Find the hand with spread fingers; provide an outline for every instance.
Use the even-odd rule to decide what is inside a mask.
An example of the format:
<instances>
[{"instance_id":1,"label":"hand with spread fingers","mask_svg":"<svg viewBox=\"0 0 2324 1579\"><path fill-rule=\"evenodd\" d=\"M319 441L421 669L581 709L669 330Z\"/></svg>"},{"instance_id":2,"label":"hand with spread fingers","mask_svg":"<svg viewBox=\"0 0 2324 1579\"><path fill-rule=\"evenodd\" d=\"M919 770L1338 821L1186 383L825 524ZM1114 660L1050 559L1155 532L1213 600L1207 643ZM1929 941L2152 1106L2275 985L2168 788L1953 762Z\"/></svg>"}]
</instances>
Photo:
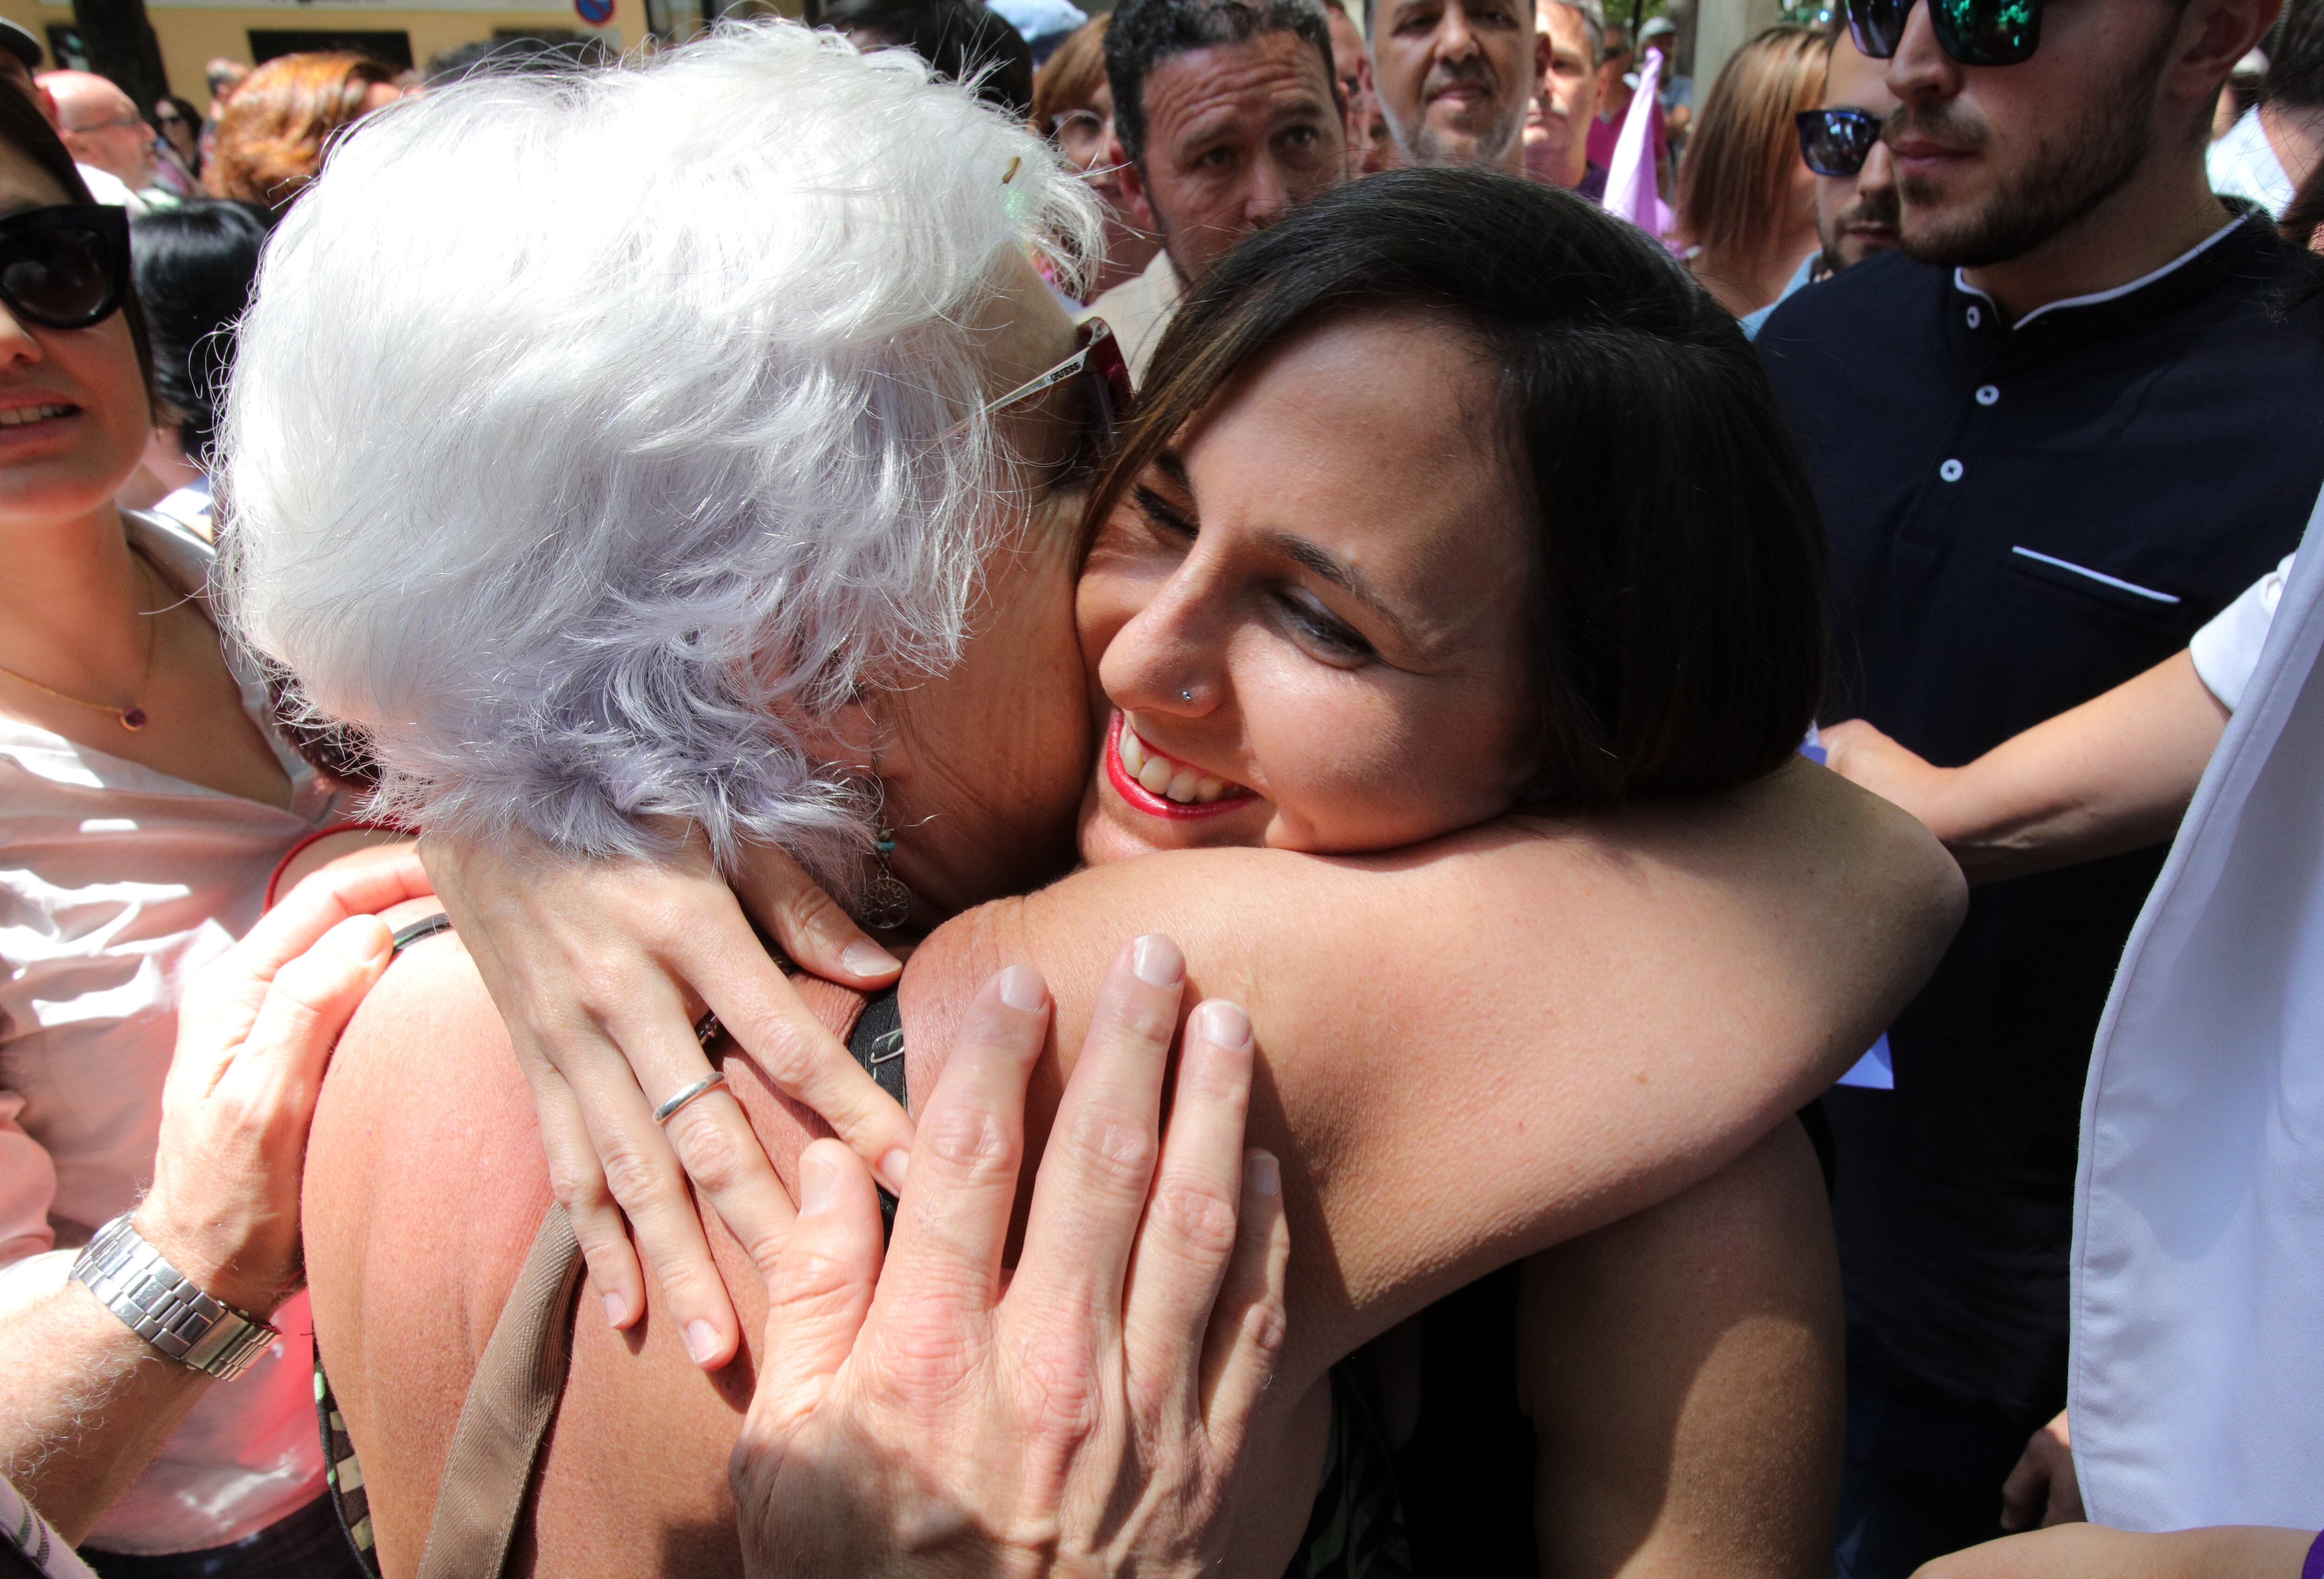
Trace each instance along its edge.
<instances>
[{"instance_id":1,"label":"hand with spread fingers","mask_svg":"<svg viewBox=\"0 0 2324 1579\"><path fill-rule=\"evenodd\" d=\"M912 1122L807 1008L752 929L753 920L807 973L865 992L890 984L902 968L796 864L769 850L755 855L749 876L730 891L698 830L665 823L674 852L663 862L576 859L513 828L490 843L431 834L420 842L427 870L503 1019L533 1091L556 1196L567 1210L613 1325L632 1326L647 1308L641 1258L658 1281L693 1361L708 1370L724 1366L737 1352L740 1327L696 1210L696 1191L764 1271L771 1268L794 1215L792 1204L736 1100L721 1087L696 1026L706 1008L784 1094L818 1113L892 1188L901 1183L912 1144Z\"/></svg>"},{"instance_id":2,"label":"hand with spread fingers","mask_svg":"<svg viewBox=\"0 0 2324 1579\"><path fill-rule=\"evenodd\" d=\"M404 850L311 876L188 985L180 1004L176 1048L164 1087L153 1185L132 1215L107 1225L75 1261L72 1279L0 1325L0 1472L69 1539L78 1540L139 1473L214 1379L233 1375L276 1336L264 1323L305 1282L300 1234L301 1178L315 1103L336 1038L391 959L391 933L374 912L429 891L419 861ZM172 1319L140 1329L158 1307Z\"/></svg>"},{"instance_id":3,"label":"hand with spread fingers","mask_svg":"<svg viewBox=\"0 0 2324 1579\"><path fill-rule=\"evenodd\" d=\"M1011 966L982 991L921 1118L909 1183L885 1255L872 1178L839 1143L818 1140L801 1157L801 1211L776 1269L757 1391L729 1468L752 1579L839 1574L1194 1574L1216 1568L1230 1532L1237 1472L1282 1344L1288 1237L1275 1159L1241 1147L1254 1059L1250 1020L1231 1002L1205 1002L1187 1020L1166 1138L1157 1121L1183 984L1183 959L1167 937L1139 938L1113 964L1041 1159L1014 1273L1002 1266L1024 1148L1024 1090L1048 1030L1051 1002L1037 972Z\"/></svg>"}]
</instances>

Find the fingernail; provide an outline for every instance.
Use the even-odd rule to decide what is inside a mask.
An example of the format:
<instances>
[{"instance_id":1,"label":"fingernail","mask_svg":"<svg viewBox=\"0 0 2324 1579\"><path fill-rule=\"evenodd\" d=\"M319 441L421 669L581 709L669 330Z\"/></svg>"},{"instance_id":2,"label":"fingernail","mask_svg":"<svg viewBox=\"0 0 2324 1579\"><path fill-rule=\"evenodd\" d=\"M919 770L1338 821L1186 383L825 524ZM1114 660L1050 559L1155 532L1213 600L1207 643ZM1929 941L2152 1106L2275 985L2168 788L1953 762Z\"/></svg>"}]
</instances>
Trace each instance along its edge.
<instances>
[{"instance_id":1,"label":"fingernail","mask_svg":"<svg viewBox=\"0 0 2324 1579\"><path fill-rule=\"evenodd\" d=\"M1252 1040L1252 1027L1248 1016L1239 1005L1225 1000L1210 1000L1200 1005L1190 1019L1190 1029L1197 1035L1228 1050L1240 1050Z\"/></svg>"},{"instance_id":2,"label":"fingernail","mask_svg":"<svg viewBox=\"0 0 2324 1579\"><path fill-rule=\"evenodd\" d=\"M835 1181L835 1170L827 1159L811 1150L802 1154L799 1164L800 1197L798 1203L799 1214L802 1217L814 1215L825 1210L830 1204Z\"/></svg>"},{"instance_id":3,"label":"fingernail","mask_svg":"<svg viewBox=\"0 0 2324 1579\"><path fill-rule=\"evenodd\" d=\"M716 1331L707 1320L696 1320L687 1325L685 1330L685 1344L693 1362L698 1365L705 1364L716 1354L719 1345Z\"/></svg>"},{"instance_id":4,"label":"fingernail","mask_svg":"<svg viewBox=\"0 0 2324 1579\"><path fill-rule=\"evenodd\" d=\"M1011 1008L1028 1012L1039 1010L1045 1002L1045 986L1039 973L1029 966L1012 965L1001 972L999 978L1000 996Z\"/></svg>"},{"instance_id":5,"label":"fingernail","mask_svg":"<svg viewBox=\"0 0 2324 1579\"><path fill-rule=\"evenodd\" d=\"M626 1312L625 1304L618 1295L607 1292L602 1297L609 1325L616 1329L620 1328Z\"/></svg>"},{"instance_id":6,"label":"fingernail","mask_svg":"<svg viewBox=\"0 0 2324 1579\"><path fill-rule=\"evenodd\" d=\"M1245 1187L1250 1193L1258 1197L1269 1198L1278 1196L1280 1188L1279 1162L1272 1153L1256 1150L1247 1155L1245 1168Z\"/></svg>"},{"instance_id":7,"label":"fingernail","mask_svg":"<svg viewBox=\"0 0 2324 1579\"><path fill-rule=\"evenodd\" d=\"M1176 945L1168 937L1149 935L1137 939L1133 947L1133 969L1139 980L1150 985L1169 986L1177 984L1184 975L1184 958Z\"/></svg>"},{"instance_id":8,"label":"fingernail","mask_svg":"<svg viewBox=\"0 0 2324 1579\"><path fill-rule=\"evenodd\" d=\"M901 1147L891 1149L881 1156L879 1166L879 1172L883 1182L891 1194L901 1194L909 1168L909 1152Z\"/></svg>"},{"instance_id":9,"label":"fingernail","mask_svg":"<svg viewBox=\"0 0 2324 1579\"><path fill-rule=\"evenodd\" d=\"M867 940L860 940L847 946L841 956L843 965L851 972L859 975L874 976L892 974L900 968L900 962L884 949Z\"/></svg>"}]
</instances>

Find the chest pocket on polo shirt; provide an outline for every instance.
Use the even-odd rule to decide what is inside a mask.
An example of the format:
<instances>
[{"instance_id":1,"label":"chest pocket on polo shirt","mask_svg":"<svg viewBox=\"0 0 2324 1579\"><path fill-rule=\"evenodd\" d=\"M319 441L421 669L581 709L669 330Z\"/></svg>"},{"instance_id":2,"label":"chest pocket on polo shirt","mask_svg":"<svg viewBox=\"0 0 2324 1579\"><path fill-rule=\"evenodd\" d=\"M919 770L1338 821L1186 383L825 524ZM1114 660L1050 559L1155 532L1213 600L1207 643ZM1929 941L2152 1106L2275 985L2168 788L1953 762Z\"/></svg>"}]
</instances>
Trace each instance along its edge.
<instances>
[{"instance_id":1,"label":"chest pocket on polo shirt","mask_svg":"<svg viewBox=\"0 0 2324 1579\"><path fill-rule=\"evenodd\" d=\"M2107 568L2029 545L2016 545L2008 549L2007 563L2014 571L2080 599L2138 616L2160 629L2176 630L2190 623L2190 613L2183 595L2172 589L2141 582Z\"/></svg>"}]
</instances>

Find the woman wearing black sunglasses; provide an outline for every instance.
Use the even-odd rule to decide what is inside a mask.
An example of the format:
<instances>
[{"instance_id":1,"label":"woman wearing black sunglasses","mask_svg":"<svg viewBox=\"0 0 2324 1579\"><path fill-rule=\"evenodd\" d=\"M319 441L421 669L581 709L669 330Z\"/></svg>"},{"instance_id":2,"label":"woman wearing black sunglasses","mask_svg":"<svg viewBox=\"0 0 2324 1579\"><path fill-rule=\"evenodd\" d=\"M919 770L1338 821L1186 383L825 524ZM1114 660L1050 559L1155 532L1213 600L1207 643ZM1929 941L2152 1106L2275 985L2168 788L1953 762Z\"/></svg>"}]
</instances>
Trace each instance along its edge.
<instances>
[{"instance_id":1,"label":"woman wearing black sunglasses","mask_svg":"<svg viewBox=\"0 0 2324 1579\"><path fill-rule=\"evenodd\" d=\"M155 423L147 337L132 290L126 212L92 204L67 152L22 95L0 96L0 1467L106 1574L338 1574L346 1559L326 1504L311 1418L303 1300L281 1311L297 1285L296 1159L276 1146L247 1168L205 1146L181 1147L189 1090L176 1093L176 1122L163 1122L163 1094L188 980L254 927L275 864L327 818L338 798L263 723L265 688L230 665L203 601L210 549L194 535L115 506ZM137 1296L110 1270L143 1287L190 1283L170 1349L137 1330ZM183 1226L274 1222L272 1247L229 1226L221 1238ZM255 1104L263 1131L296 1078ZM318 939L342 910L300 933L294 953ZM301 1041L318 1064L327 1038Z\"/></svg>"}]
</instances>

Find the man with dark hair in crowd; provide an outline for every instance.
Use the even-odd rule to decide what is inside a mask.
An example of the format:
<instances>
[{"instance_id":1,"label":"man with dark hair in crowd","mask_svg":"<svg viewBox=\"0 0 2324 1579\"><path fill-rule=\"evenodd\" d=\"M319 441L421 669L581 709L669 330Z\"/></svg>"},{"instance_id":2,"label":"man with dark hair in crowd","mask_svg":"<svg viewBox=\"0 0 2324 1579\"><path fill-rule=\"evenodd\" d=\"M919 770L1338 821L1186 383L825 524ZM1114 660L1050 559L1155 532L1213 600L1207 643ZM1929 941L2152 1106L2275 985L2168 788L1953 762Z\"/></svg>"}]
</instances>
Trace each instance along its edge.
<instances>
[{"instance_id":1,"label":"man with dark hair in crowd","mask_svg":"<svg viewBox=\"0 0 2324 1579\"><path fill-rule=\"evenodd\" d=\"M2281 25L2270 49L2257 101L2209 150L2208 167L2213 189L2221 196L2247 199L2281 220L2299 190L2324 160L2324 0L2286 0Z\"/></svg>"},{"instance_id":2,"label":"man with dark hair in crowd","mask_svg":"<svg viewBox=\"0 0 2324 1579\"><path fill-rule=\"evenodd\" d=\"M2324 323L2315 307L2282 309L2309 265L2263 218L2233 213L2213 196L2203 168L2208 126L2220 85L2275 19L2280 0L2060 0L1975 16L1891 0L1849 0L1850 25L1899 102L1883 131L1900 197L1901 252L1873 258L1779 307L1757 340L1813 472L1831 543L1837 686L1825 719L1860 716L1934 763L1957 764L2158 664L2293 549L2324 479ZM1891 1029L1894 1090L1841 1088L1822 1100L1837 1143L1835 1211L1847 1299L1850 1405L1837 1556L1846 1579L1902 1579L1924 1560L1994 1536L2011 1466L2065 1400L2070 1243L2082 1094L2093 1037L2117 961L2162 861L2159 849L1982 888L1937 975Z\"/></svg>"},{"instance_id":3,"label":"man with dark hair in crowd","mask_svg":"<svg viewBox=\"0 0 2324 1579\"><path fill-rule=\"evenodd\" d=\"M1031 115L1034 68L1032 51L1015 28L980 0L807 0L803 17L811 26L844 32L863 51L891 47L909 49L947 80L975 83L977 97L1021 118Z\"/></svg>"},{"instance_id":4,"label":"man with dark hair in crowd","mask_svg":"<svg viewBox=\"0 0 2324 1579\"><path fill-rule=\"evenodd\" d=\"M1536 31L1533 0L1367 0L1367 16L1382 109L1400 158L1407 164L1425 166L1486 166L1522 176L1526 168L1523 132L1536 89L1549 67L1549 40Z\"/></svg>"},{"instance_id":5,"label":"man with dark hair in crowd","mask_svg":"<svg viewBox=\"0 0 2324 1579\"><path fill-rule=\"evenodd\" d=\"M1893 156L1880 136L1898 102L1886 85L1887 62L1866 56L1844 26L1833 42L1821 104L1801 130L1801 154L1815 175L1816 211L1821 250L1805 259L1777 300L1741 319L1746 334L1755 337L1776 309L1806 286L1898 246L1899 202Z\"/></svg>"},{"instance_id":6,"label":"man with dark hair in crowd","mask_svg":"<svg viewBox=\"0 0 2324 1579\"><path fill-rule=\"evenodd\" d=\"M1088 309L1113 328L1134 377L1139 378L1184 291L1240 240L1290 208L1339 184L1346 177L1345 109L1335 78L1329 21L1319 0L1128 0L1114 11L1105 41L1107 71L1114 108L1115 143L1109 156L1120 168L1124 206L1135 225L1162 238L1163 247L1143 274L1100 296Z\"/></svg>"},{"instance_id":7,"label":"man with dark hair in crowd","mask_svg":"<svg viewBox=\"0 0 2324 1579\"><path fill-rule=\"evenodd\" d=\"M1525 170L1535 180L1576 191L1593 201L1602 199L1608 168L1589 156L1589 129L1595 118L1605 23L1600 0L1536 0L1536 30L1545 44L1546 65L1524 126Z\"/></svg>"}]
</instances>

